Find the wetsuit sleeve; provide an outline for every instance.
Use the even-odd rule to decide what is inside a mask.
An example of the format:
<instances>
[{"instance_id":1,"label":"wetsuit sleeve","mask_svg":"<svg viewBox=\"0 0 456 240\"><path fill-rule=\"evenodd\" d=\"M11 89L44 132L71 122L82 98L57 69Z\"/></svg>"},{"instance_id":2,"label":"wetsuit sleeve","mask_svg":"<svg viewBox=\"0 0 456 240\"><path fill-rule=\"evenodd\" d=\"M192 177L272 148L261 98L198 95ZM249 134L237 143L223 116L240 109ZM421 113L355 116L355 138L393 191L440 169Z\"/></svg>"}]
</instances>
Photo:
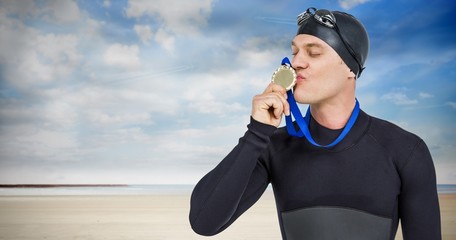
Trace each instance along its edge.
<instances>
[{"instance_id":1,"label":"wetsuit sleeve","mask_svg":"<svg viewBox=\"0 0 456 240\"><path fill-rule=\"evenodd\" d=\"M195 232L202 235L214 235L224 230L259 199L265 190L269 182L268 174L265 166L259 159L261 154L266 150L270 137L276 129L275 127L259 123L252 118L245 135L239 141L238 145L211 171L198 182L193 191L191 198L190 214L189 219L192 227Z\"/></svg>"},{"instance_id":2,"label":"wetsuit sleeve","mask_svg":"<svg viewBox=\"0 0 456 240\"><path fill-rule=\"evenodd\" d=\"M404 240L441 240L441 230L440 215L437 190L436 187L436 178L435 171L431 156L425 143L421 140L416 146L409 159L401 169L401 178L402 188L399 200L399 211Z\"/></svg>"}]
</instances>

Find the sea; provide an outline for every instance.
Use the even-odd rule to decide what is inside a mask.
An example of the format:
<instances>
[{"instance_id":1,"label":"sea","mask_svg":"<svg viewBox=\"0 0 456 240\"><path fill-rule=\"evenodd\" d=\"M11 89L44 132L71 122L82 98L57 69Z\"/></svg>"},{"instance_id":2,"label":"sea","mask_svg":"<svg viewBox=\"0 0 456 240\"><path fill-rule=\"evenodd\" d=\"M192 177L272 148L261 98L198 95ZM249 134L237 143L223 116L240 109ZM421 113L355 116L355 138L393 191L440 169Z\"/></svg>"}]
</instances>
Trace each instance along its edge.
<instances>
[{"instance_id":1,"label":"sea","mask_svg":"<svg viewBox=\"0 0 456 240\"><path fill-rule=\"evenodd\" d=\"M174 184L149 184L145 185L132 185L110 186L69 186L37 187L16 187L18 188L10 187L0 187L0 196L65 196L104 195L166 195L191 194L194 187L194 185L188 185L182 184L178 185ZM456 194L456 184L437 184L438 194ZM266 191L272 191L270 185Z\"/></svg>"}]
</instances>

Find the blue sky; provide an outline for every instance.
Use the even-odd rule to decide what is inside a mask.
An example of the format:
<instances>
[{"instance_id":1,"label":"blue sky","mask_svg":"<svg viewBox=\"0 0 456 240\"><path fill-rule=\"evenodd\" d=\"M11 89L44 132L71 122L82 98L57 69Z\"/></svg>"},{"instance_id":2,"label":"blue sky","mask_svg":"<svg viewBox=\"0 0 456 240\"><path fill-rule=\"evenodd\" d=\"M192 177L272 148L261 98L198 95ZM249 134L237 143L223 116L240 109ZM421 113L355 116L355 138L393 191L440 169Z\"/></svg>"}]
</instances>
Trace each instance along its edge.
<instances>
[{"instance_id":1,"label":"blue sky","mask_svg":"<svg viewBox=\"0 0 456 240\"><path fill-rule=\"evenodd\" d=\"M116 183L139 184L193 184L220 161L236 144L245 131L249 120L251 97L263 91L282 58L291 55L290 42L296 33L295 16L310 6L346 11L354 15L364 23L370 36L371 46L366 70L358 81L357 94L362 109L374 116L388 120L422 137L426 142L434 159L439 184L456 183L456 24L456 5L454 1L388 0L238 1L209 0L97 1L24 1L2 0L0 4L0 183Z\"/></svg>"}]
</instances>

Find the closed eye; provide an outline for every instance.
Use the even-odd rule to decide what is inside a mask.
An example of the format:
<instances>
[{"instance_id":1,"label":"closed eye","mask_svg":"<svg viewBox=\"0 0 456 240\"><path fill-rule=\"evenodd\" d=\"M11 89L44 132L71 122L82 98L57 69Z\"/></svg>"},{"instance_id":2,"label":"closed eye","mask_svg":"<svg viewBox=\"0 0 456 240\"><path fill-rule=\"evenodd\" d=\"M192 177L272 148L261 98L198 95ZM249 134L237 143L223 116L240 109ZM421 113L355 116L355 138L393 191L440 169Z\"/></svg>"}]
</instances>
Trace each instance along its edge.
<instances>
[{"instance_id":1,"label":"closed eye","mask_svg":"<svg viewBox=\"0 0 456 240\"><path fill-rule=\"evenodd\" d=\"M309 53L308 51L308 55L311 57L317 57L321 55L323 53L319 52L314 52L310 51Z\"/></svg>"}]
</instances>

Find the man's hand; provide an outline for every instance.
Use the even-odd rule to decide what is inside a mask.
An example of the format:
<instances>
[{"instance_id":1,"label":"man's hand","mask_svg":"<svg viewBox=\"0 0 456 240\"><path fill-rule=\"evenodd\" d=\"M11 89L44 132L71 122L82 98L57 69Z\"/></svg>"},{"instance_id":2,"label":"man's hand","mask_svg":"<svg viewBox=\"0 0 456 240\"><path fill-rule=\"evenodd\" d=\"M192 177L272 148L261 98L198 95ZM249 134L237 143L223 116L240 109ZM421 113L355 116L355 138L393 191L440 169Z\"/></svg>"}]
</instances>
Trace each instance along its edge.
<instances>
[{"instance_id":1,"label":"man's hand","mask_svg":"<svg viewBox=\"0 0 456 240\"><path fill-rule=\"evenodd\" d=\"M263 93L254 97L252 103L252 112L251 114L254 119L259 122L277 127L280 125L282 118L282 114L290 115L290 109L289 105L287 101L286 89L279 85L272 83L265 89Z\"/></svg>"}]
</instances>

